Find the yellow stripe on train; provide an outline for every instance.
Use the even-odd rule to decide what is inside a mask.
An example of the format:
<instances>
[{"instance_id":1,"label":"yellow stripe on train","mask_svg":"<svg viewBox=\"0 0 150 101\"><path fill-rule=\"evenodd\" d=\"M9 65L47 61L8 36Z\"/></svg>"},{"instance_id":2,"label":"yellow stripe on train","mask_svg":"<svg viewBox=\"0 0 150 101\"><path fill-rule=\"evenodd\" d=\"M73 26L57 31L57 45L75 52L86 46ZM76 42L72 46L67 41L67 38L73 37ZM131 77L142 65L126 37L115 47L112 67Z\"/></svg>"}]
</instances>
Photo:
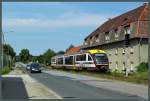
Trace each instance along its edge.
<instances>
[{"instance_id":1,"label":"yellow stripe on train","mask_svg":"<svg viewBox=\"0 0 150 101\"><path fill-rule=\"evenodd\" d=\"M92 54L99 53L107 53L103 50L99 50L96 49L92 50L88 50L88 52Z\"/></svg>"}]
</instances>

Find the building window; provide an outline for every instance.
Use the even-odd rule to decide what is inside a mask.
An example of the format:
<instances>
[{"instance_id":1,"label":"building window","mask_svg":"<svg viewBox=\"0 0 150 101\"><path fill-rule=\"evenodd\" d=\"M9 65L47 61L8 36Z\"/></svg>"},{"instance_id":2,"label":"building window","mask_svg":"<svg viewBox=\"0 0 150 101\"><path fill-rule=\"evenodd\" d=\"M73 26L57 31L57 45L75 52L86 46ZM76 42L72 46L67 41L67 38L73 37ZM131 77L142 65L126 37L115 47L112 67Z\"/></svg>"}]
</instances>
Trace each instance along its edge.
<instances>
[{"instance_id":1,"label":"building window","mask_svg":"<svg viewBox=\"0 0 150 101\"><path fill-rule=\"evenodd\" d=\"M118 49L115 50L115 55L118 55Z\"/></svg>"},{"instance_id":2,"label":"building window","mask_svg":"<svg viewBox=\"0 0 150 101\"><path fill-rule=\"evenodd\" d=\"M115 66L116 64L115 69L118 70L118 61L116 61L116 62Z\"/></svg>"},{"instance_id":3,"label":"building window","mask_svg":"<svg viewBox=\"0 0 150 101\"><path fill-rule=\"evenodd\" d=\"M92 39L92 37L90 37L89 40L89 44L92 45L93 44Z\"/></svg>"},{"instance_id":4,"label":"building window","mask_svg":"<svg viewBox=\"0 0 150 101\"><path fill-rule=\"evenodd\" d=\"M132 46L130 49L130 53L133 54L134 52L134 50Z\"/></svg>"},{"instance_id":5,"label":"building window","mask_svg":"<svg viewBox=\"0 0 150 101\"><path fill-rule=\"evenodd\" d=\"M122 54L125 54L125 48L123 48Z\"/></svg>"},{"instance_id":6,"label":"building window","mask_svg":"<svg viewBox=\"0 0 150 101\"><path fill-rule=\"evenodd\" d=\"M109 56L111 56L111 53L109 53Z\"/></svg>"},{"instance_id":7,"label":"building window","mask_svg":"<svg viewBox=\"0 0 150 101\"><path fill-rule=\"evenodd\" d=\"M133 64L134 64L132 60L131 63L130 68L131 66L130 70L133 71L133 67L134 69Z\"/></svg>"},{"instance_id":8,"label":"building window","mask_svg":"<svg viewBox=\"0 0 150 101\"><path fill-rule=\"evenodd\" d=\"M105 41L108 42L110 40L109 33L110 32L106 32L105 35Z\"/></svg>"},{"instance_id":9,"label":"building window","mask_svg":"<svg viewBox=\"0 0 150 101\"><path fill-rule=\"evenodd\" d=\"M88 45L87 39L84 40L84 45Z\"/></svg>"},{"instance_id":10,"label":"building window","mask_svg":"<svg viewBox=\"0 0 150 101\"><path fill-rule=\"evenodd\" d=\"M113 63L111 62L110 60L109 64Z\"/></svg>"},{"instance_id":11,"label":"building window","mask_svg":"<svg viewBox=\"0 0 150 101\"><path fill-rule=\"evenodd\" d=\"M125 70L125 62L123 62L123 66L122 70Z\"/></svg>"},{"instance_id":12,"label":"building window","mask_svg":"<svg viewBox=\"0 0 150 101\"><path fill-rule=\"evenodd\" d=\"M115 29L114 34L115 32L115 40L118 40L119 35L118 34L118 29Z\"/></svg>"}]
</instances>

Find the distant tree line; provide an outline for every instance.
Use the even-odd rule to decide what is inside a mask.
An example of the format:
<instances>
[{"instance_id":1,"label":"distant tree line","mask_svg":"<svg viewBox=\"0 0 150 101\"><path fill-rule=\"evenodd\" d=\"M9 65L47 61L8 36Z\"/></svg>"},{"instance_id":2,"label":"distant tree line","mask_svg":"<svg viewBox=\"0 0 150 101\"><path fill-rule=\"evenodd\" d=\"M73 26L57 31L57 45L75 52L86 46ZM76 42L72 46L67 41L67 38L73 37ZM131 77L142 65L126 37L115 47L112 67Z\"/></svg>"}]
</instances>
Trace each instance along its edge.
<instances>
[{"instance_id":1,"label":"distant tree line","mask_svg":"<svg viewBox=\"0 0 150 101\"><path fill-rule=\"evenodd\" d=\"M43 54L41 54L38 56L34 56L30 53L29 49L26 48L22 49L21 50L19 54L19 55L16 56L16 54L14 50L9 44L6 44L2 47L4 47L4 53L11 56L13 59L14 57L16 61L20 61L24 63L34 62L38 62L46 65L50 65L51 61L51 58L56 55L66 54L64 53L70 49L70 48L75 47L71 44L65 51L61 50L57 52L56 52L51 49L46 50Z\"/></svg>"}]
</instances>

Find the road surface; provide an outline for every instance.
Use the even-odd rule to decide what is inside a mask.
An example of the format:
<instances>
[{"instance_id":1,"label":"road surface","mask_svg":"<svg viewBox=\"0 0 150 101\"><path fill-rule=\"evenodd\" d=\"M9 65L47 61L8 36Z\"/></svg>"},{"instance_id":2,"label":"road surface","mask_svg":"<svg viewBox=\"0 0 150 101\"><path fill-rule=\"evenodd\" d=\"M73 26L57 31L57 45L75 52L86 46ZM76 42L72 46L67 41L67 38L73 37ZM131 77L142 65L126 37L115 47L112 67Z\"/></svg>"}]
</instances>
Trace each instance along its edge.
<instances>
[{"instance_id":1,"label":"road surface","mask_svg":"<svg viewBox=\"0 0 150 101\"><path fill-rule=\"evenodd\" d=\"M28 72L29 75L36 80L49 88L55 92L64 99L132 99L134 101L133 99L138 99L137 98L137 96L125 93L118 92L102 88L100 88L92 86L86 84L81 82L81 80L73 80L73 79L66 76L59 75L55 75L48 73L46 73L45 71L41 73L32 73L32 74ZM144 100L143 98L142 100ZM141 101L141 98L140 99Z\"/></svg>"},{"instance_id":2,"label":"road surface","mask_svg":"<svg viewBox=\"0 0 150 101\"><path fill-rule=\"evenodd\" d=\"M74 79L68 76L62 75L58 75L56 72L44 70L42 73L31 73L27 71L26 71L24 67L22 67L22 70L27 74L33 79L40 83L41 84L47 87L47 89L50 89L63 99L74 99L76 101L75 99L82 99L80 101L87 99L85 100L87 101L91 101L103 99L111 99L108 101L112 101L110 100L114 99L118 101L127 101L125 100L131 101L146 101L145 99L137 97L137 96L131 94L123 93L107 89L106 89L102 87L95 87L82 82L82 81L90 79L88 78L82 78L79 76L74 78L79 78L79 81L78 79ZM122 100L123 98L124 100ZM76 100L78 101L80 100Z\"/></svg>"}]
</instances>

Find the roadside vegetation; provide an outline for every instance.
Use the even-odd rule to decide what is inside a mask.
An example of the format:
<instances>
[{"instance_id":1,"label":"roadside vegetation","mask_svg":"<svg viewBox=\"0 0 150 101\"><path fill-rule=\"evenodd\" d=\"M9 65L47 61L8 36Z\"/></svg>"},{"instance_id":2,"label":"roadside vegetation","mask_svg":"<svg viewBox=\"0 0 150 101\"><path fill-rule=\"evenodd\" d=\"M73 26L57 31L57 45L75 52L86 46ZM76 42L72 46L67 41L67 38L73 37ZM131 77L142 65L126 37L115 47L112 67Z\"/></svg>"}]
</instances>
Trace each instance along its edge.
<instances>
[{"instance_id":1,"label":"roadside vegetation","mask_svg":"<svg viewBox=\"0 0 150 101\"><path fill-rule=\"evenodd\" d=\"M143 63L139 64L136 68L137 68L137 72L130 73L127 78L126 76L125 78L125 74L116 72L107 72L107 73L92 71L79 71L66 69L58 68L60 69L53 68L53 70L58 70L72 73L85 75L90 76L101 78L104 78L113 80L117 80L122 81L129 82L137 84L141 84L148 85L148 63ZM50 69L52 69L51 67Z\"/></svg>"},{"instance_id":2,"label":"roadside vegetation","mask_svg":"<svg viewBox=\"0 0 150 101\"><path fill-rule=\"evenodd\" d=\"M16 54L14 50L11 45L7 44L3 44L3 68L1 69L1 73L2 75L7 74L11 71L11 68L14 63L15 63L15 59L14 59Z\"/></svg>"},{"instance_id":3,"label":"roadside vegetation","mask_svg":"<svg viewBox=\"0 0 150 101\"><path fill-rule=\"evenodd\" d=\"M1 71L1 73L2 75L7 74L12 70L7 66L4 66Z\"/></svg>"}]
</instances>

